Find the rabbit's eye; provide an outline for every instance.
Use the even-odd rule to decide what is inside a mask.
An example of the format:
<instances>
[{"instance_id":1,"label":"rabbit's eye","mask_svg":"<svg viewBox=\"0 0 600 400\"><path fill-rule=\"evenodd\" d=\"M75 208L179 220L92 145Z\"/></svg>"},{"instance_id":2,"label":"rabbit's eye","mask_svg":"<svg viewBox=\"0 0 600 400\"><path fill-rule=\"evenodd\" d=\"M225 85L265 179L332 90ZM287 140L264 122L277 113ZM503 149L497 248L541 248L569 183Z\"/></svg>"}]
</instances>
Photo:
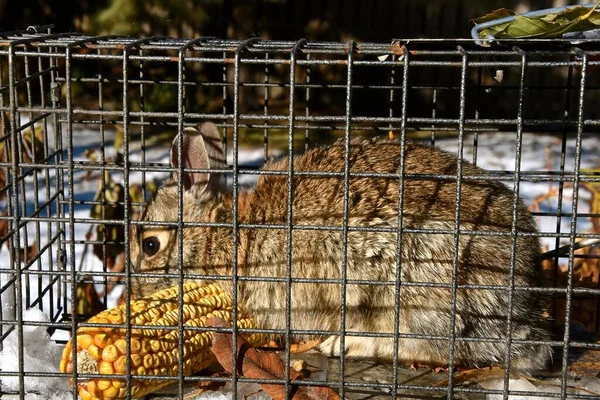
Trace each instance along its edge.
<instances>
[{"instance_id":1,"label":"rabbit's eye","mask_svg":"<svg viewBox=\"0 0 600 400\"><path fill-rule=\"evenodd\" d=\"M156 254L160 248L160 240L156 237L152 236L154 237L149 237L144 239L142 243L142 248L144 253L148 256L152 256Z\"/></svg>"}]
</instances>

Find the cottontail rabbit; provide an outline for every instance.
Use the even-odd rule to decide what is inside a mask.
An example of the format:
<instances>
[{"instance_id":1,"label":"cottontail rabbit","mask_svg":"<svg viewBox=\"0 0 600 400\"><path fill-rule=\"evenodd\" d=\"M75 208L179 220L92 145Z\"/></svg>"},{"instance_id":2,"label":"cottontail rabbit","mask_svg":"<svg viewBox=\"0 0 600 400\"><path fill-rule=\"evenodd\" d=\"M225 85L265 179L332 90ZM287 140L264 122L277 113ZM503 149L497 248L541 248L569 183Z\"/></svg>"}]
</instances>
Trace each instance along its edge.
<instances>
[{"instance_id":1,"label":"cottontail rabbit","mask_svg":"<svg viewBox=\"0 0 600 400\"><path fill-rule=\"evenodd\" d=\"M402 228L413 231L402 234L400 270L397 269L397 241L399 182L395 177L353 176L348 183L348 218L345 316L347 332L394 332L397 273L401 273L398 356L401 361L447 365L449 356L455 215L457 158L430 147L406 142L405 174L449 174L447 181L422 177L404 178ZM465 178L461 185L460 230L485 232L476 234L459 233L455 325L455 362L463 365L505 362L511 257L511 233L514 193L500 183ZM305 175L293 177L291 292L291 330L340 330L343 239L344 181L342 175L322 177ZM240 226L238 240L238 276L266 278L238 281L238 299L263 328L286 329L288 177L284 174L260 176L254 189L239 194L238 219L241 224L278 224L281 228L255 229ZM177 278L164 279L158 273L178 274L177 228L133 225L131 239L132 272L153 275L132 277L134 294L144 295L177 283ZM517 290L537 285L539 242L535 236L517 236L512 299L512 340L548 340L540 315L539 302L531 291ZM184 227L183 232L183 274L232 276L233 237L231 224L219 227ZM233 223L233 196L224 189L222 174L183 172L183 222ZM400 142L384 139L359 139L351 139L349 160L351 173L398 173L401 154ZM183 130L183 168L218 169L225 167L219 132L215 124L208 122ZM294 171L344 172L344 141L328 146L315 148L294 159ZM178 221L178 177L176 172L146 205L141 221ZM356 336L344 336L347 357L393 358L393 338ZM530 370L543 367L552 352L549 345L511 343L511 366ZM523 203L518 203L517 232L536 233L536 225ZM337 356L340 350L337 336L324 335L320 350ZM266 163L264 170L287 171L288 159ZM463 175L482 174L482 170L464 161ZM177 166L178 141L176 137L171 150L172 166ZM292 340L312 340L316 337L298 334ZM218 281L231 291L230 280ZM303 228L303 225L330 227L326 229ZM427 335L425 339L409 335Z\"/></svg>"}]
</instances>

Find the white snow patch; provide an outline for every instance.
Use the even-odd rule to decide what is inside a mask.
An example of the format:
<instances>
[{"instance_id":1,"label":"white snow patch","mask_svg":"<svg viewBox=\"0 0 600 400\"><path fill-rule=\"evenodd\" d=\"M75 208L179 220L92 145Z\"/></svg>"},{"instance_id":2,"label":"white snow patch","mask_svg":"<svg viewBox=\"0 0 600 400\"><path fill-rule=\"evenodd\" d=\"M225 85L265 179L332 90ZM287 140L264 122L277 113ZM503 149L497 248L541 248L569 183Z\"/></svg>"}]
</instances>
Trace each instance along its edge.
<instances>
[{"instance_id":1,"label":"white snow patch","mask_svg":"<svg viewBox=\"0 0 600 400\"><path fill-rule=\"evenodd\" d=\"M549 400L554 398L545 396L544 393L548 393L548 390L538 388L526 379L520 378L522 379L509 379L509 391L533 392L537 394L534 395L509 395L509 400L526 400L530 399L543 400ZM480 382L480 384L483 388L489 390L504 390L504 380L500 379L494 379ZM486 400L499 400L503 399L503 394L486 394Z\"/></svg>"},{"instance_id":2,"label":"white snow patch","mask_svg":"<svg viewBox=\"0 0 600 400\"><path fill-rule=\"evenodd\" d=\"M48 316L36 309L28 309L23 312L23 371L39 373L59 373L58 363L62 353L62 347L54 343L50 338L44 326L35 326L27 325L27 322L49 322ZM34 392L46 394L53 396L59 396L63 393L70 393L68 379L60 377L35 377L29 376L24 379L25 392ZM0 368L3 373L14 372L19 372L18 357L19 346L17 332L15 328L3 342L3 349L0 353ZM19 376L2 376L2 390L13 391L19 391Z\"/></svg>"}]
</instances>

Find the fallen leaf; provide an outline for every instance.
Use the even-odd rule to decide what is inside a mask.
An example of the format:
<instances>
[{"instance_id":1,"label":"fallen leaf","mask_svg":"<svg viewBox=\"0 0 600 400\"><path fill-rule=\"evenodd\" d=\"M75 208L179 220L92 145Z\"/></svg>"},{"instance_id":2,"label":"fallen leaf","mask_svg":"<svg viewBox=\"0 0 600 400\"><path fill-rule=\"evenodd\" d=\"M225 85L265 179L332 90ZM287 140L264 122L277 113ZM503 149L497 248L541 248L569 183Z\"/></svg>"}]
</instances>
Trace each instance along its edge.
<instances>
[{"instance_id":1,"label":"fallen leaf","mask_svg":"<svg viewBox=\"0 0 600 400\"><path fill-rule=\"evenodd\" d=\"M254 379L285 379L286 365L274 352L257 350L249 345L240 335L237 339L236 347L238 375ZM296 400L339 400L339 396L330 388L324 387L291 385L291 392L286 396L284 385L272 384L260 384L261 388L275 400L282 400L288 398ZM232 334L216 332L213 337L211 349L218 361L227 372L231 373L233 368L232 361ZM212 317L206 321L206 326L219 327L231 327L229 323L220 318ZM288 367L290 380L297 380L302 379L302 374Z\"/></svg>"}]
</instances>

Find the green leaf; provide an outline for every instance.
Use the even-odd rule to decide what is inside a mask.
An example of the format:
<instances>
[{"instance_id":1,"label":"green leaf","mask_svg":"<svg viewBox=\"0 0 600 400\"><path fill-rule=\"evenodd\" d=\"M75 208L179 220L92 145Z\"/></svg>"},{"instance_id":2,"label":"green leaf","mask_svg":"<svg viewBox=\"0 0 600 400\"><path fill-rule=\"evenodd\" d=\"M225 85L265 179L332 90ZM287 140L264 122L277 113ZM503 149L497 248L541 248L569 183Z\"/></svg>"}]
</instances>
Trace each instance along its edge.
<instances>
[{"instance_id":1,"label":"green leaf","mask_svg":"<svg viewBox=\"0 0 600 400\"><path fill-rule=\"evenodd\" d=\"M543 20L550 22L561 22L559 21L562 17L559 18L559 16L561 15L560 14L553 13L555 14L548 14L540 18ZM556 19L558 18L560 19L558 20Z\"/></svg>"},{"instance_id":2,"label":"green leaf","mask_svg":"<svg viewBox=\"0 0 600 400\"><path fill-rule=\"evenodd\" d=\"M556 23L550 22L537 18L530 18L521 16L517 16L514 22L509 25L505 30L507 35L514 38L519 37L531 37L555 28L560 25Z\"/></svg>"},{"instance_id":3,"label":"green leaf","mask_svg":"<svg viewBox=\"0 0 600 400\"><path fill-rule=\"evenodd\" d=\"M487 36L488 34L492 34L497 37L500 32L503 32L511 23L512 22L509 22L495 26L490 27L485 29L480 32L480 37L483 38Z\"/></svg>"},{"instance_id":4,"label":"green leaf","mask_svg":"<svg viewBox=\"0 0 600 400\"><path fill-rule=\"evenodd\" d=\"M526 17L521 15L517 15L514 21L487 28L481 31L479 35L482 39L490 33L499 38L554 38L559 37L566 33L590 30L600 27L600 12L596 12L596 9L600 4L599 0L594 7L590 9L582 7L573 7L560 14L555 13L537 17ZM483 22L506 16L502 9L474 20Z\"/></svg>"}]
</instances>

